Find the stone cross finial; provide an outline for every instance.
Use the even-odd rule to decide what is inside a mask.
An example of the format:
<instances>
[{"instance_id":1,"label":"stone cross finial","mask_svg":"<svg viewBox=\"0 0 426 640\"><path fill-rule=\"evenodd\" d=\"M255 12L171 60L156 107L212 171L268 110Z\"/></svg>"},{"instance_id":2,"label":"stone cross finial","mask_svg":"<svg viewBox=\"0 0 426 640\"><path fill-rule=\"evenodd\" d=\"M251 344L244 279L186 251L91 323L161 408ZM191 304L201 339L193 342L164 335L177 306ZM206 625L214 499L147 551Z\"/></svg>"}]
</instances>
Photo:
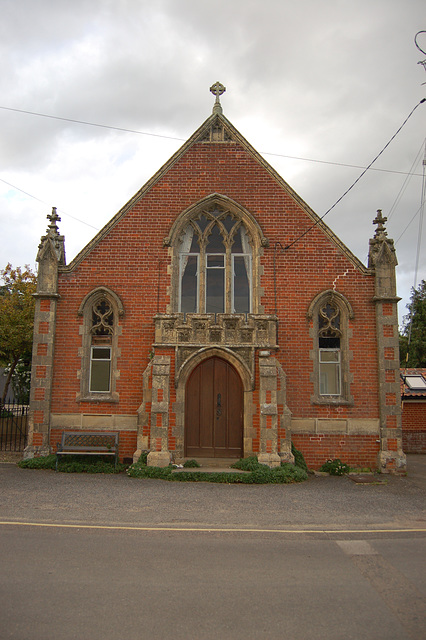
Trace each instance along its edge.
<instances>
[{"instance_id":1,"label":"stone cross finial","mask_svg":"<svg viewBox=\"0 0 426 640\"><path fill-rule=\"evenodd\" d=\"M377 224L378 225L376 229L375 236L373 236L377 239L385 239L387 235L386 229L385 228L385 224L387 220L387 217L383 217L381 209L377 210L377 215L373 222L373 224Z\"/></svg>"},{"instance_id":2,"label":"stone cross finial","mask_svg":"<svg viewBox=\"0 0 426 640\"><path fill-rule=\"evenodd\" d=\"M50 224L48 226L48 233L51 235L59 235L59 231L56 223L61 221L61 218L58 216L56 207L52 207L52 213L47 215L47 217L50 221Z\"/></svg>"},{"instance_id":3,"label":"stone cross finial","mask_svg":"<svg viewBox=\"0 0 426 640\"><path fill-rule=\"evenodd\" d=\"M219 82L218 81L210 87L210 92L212 92L216 97L215 104L214 104L212 112L215 113L220 113L220 115L223 111L220 103L220 99L219 97L226 91L226 87Z\"/></svg>"}]
</instances>

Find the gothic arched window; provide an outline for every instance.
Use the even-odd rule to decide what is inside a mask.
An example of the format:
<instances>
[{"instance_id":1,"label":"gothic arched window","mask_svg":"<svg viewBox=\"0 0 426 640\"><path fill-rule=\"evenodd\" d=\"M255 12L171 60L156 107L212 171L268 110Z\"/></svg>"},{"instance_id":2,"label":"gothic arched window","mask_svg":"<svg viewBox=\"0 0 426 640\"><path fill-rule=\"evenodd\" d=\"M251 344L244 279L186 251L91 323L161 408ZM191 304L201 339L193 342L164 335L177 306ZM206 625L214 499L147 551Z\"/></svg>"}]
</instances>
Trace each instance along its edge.
<instances>
[{"instance_id":1,"label":"gothic arched window","mask_svg":"<svg viewBox=\"0 0 426 640\"><path fill-rule=\"evenodd\" d=\"M243 222L224 209L216 207L203 212L196 218L190 220L180 236L179 255L179 280L178 311L190 313L248 313L252 311L252 261L253 255L251 238Z\"/></svg>"},{"instance_id":2,"label":"gothic arched window","mask_svg":"<svg viewBox=\"0 0 426 640\"><path fill-rule=\"evenodd\" d=\"M92 305L92 324L90 332L91 336L90 370L89 387L89 392L98 392L109 393L111 388L111 368L112 340L114 332L114 312L110 302L105 298L101 298Z\"/></svg>"},{"instance_id":3,"label":"gothic arched window","mask_svg":"<svg viewBox=\"0 0 426 640\"><path fill-rule=\"evenodd\" d=\"M338 305L327 300L318 310L318 341L319 363L319 392L321 396L340 396L342 383L341 378L341 346L340 311Z\"/></svg>"},{"instance_id":4,"label":"gothic arched window","mask_svg":"<svg viewBox=\"0 0 426 640\"><path fill-rule=\"evenodd\" d=\"M105 287L100 287L89 293L81 303L78 313L83 316L81 357L82 365L79 374L81 385L80 400L99 400L114 401L118 400L118 395L115 390L119 372L117 368L118 351L118 337L121 331L118 321L119 316L124 315L124 309L120 299L114 292Z\"/></svg>"},{"instance_id":5,"label":"gothic arched window","mask_svg":"<svg viewBox=\"0 0 426 640\"><path fill-rule=\"evenodd\" d=\"M328 290L318 295L312 302L308 311L308 316L313 322L312 335L314 348L311 353L313 358L313 378L314 394L312 398L314 403L351 404L354 400L350 395L350 386L351 376L349 370L350 355L349 346L350 331L349 326L349 319L353 317L352 307L346 298L341 294L333 290Z\"/></svg>"}]
</instances>

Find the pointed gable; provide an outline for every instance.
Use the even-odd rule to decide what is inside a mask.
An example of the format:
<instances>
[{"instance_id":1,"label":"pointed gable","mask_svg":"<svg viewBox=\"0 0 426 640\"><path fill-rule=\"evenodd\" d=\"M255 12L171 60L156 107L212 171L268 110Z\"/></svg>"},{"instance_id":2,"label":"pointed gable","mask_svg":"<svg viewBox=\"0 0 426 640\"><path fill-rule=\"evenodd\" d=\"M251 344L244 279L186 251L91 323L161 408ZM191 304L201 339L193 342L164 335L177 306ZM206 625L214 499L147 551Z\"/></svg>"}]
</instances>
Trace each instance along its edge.
<instances>
[{"instance_id":1,"label":"pointed gable","mask_svg":"<svg viewBox=\"0 0 426 640\"><path fill-rule=\"evenodd\" d=\"M199 200L215 193L238 200L231 187L238 182L245 183L246 196L260 189L274 191L278 207L289 214L297 211L302 214L305 223L304 228L295 229L284 242L292 242L311 228L320 230L333 245L360 271L365 272L365 267L360 261L276 171L250 144L221 111L214 108L212 114L176 152L117 213L79 253L65 270L73 270L111 231L128 213L155 192L155 197L160 200L162 195L173 190L181 194L185 192L189 198L180 198L182 210L191 206ZM249 209L252 205L254 216L259 211L252 197L241 204ZM192 190L188 188L196 183L199 189L190 200ZM159 201L156 209L161 216L161 207ZM176 210L175 217L181 212ZM269 216L275 212L269 211Z\"/></svg>"}]
</instances>

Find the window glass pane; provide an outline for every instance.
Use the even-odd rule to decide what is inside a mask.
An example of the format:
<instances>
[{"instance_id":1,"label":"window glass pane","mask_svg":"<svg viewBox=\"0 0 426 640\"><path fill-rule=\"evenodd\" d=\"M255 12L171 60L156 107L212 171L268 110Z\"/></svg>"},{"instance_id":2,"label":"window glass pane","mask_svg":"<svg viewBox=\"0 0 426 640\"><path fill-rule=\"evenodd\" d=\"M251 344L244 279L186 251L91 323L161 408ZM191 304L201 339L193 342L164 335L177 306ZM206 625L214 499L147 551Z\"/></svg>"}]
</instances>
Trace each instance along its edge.
<instances>
[{"instance_id":1,"label":"window glass pane","mask_svg":"<svg viewBox=\"0 0 426 640\"><path fill-rule=\"evenodd\" d=\"M250 288L248 272L250 268L250 256L233 256L233 299L234 313L250 313Z\"/></svg>"},{"instance_id":2,"label":"window glass pane","mask_svg":"<svg viewBox=\"0 0 426 640\"><path fill-rule=\"evenodd\" d=\"M224 313L224 282L225 270L218 268L206 268L206 313Z\"/></svg>"},{"instance_id":3,"label":"window glass pane","mask_svg":"<svg viewBox=\"0 0 426 640\"><path fill-rule=\"evenodd\" d=\"M329 351L320 350L319 356L320 356L319 370L320 384L320 395L340 395L340 351L337 350Z\"/></svg>"},{"instance_id":4,"label":"window glass pane","mask_svg":"<svg viewBox=\"0 0 426 640\"><path fill-rule=\"evenodd\" d=\"M197 222L198 225L202 232L203 231L204 231L210 221L203 213L200 218Z\"/></svg>"},{"instance_id":5,"label":"window glass pane","mask_svg":"<svg viewBox=\"0 0 426 640\"><path fill-rule=\"evenodd\" d=\"M320 361L323 362L339 362L340 360L340 355L339 351L335 350L330 350L326 351L321 349L320 354Z\"/></svg>"},{"instance_id":6,"label":"window glass pane","mask_svg":"<svg viewBox=\"0 0 426 640\"><path fill-rule=\"evenodd\" d=\"M110 348L106 347L96 347L92 348L92 359L110 360Z\"/></svg>"},{"instance_id":7,"label":"window glass pane","mask_svg":"<svg viewBox=\"0 0 426 640\"><path fill-rule=\"evenodd\" d=\"M409 388L417 390L425 390L426 388L426 382L422 375L407 375L404 379Z\"/></svg>"},{"instance_id":8,"label":"window glass pane","mask_svg":"<svg viewBox=\"0 0 426 640\"><path fill-rule=\"evenodd\" d=\"M181 258L181 307L180 311L187 313L197 313L198 285L198 256L184 255Z\"/></svg>"},{"instance_id":9,"label":"window glass pane","mask_svg":"<svg viewBox=\"0 0 426 640\"><path fill-rule=\"evenodd\" d=\"M207 255L207 267L210 268L223 268L224 266L224 255Z\"/></svg>"},{"instance_id":10,"label":"window glass pane","mask_svg":"<svg viewBox=\"0 0 426 640\"><path fill-rule=\"evenodd\" d=\"M233 239L233 243L231 248L231 252L234 253L243 253L243 249L242 245L241 236L242 228L240 228L235 234Z\"/></svg>"},{"instance_id":11,"label":"window glass pane","mask_svg":"<svg viewBox=\"0 0 426 640\"><path fill-rule=\"evenodd\" d=\"M110 361L92 361L91 374L91 378L90 391L108 392L110 389Z\"/></svg>"},{"instance_id":12,"label":"window glass pane","mask_svg":"<svg viewBox=\"0 0 426 640\"><path fill-rule=\"evenodd\" d=\"M93 347L91 351L90 391L99 392L110 392L110 380L111 364L110 360L111 356L111 349L106 347Z\"/></svg>"},{"instance_id":13,"label":"window glass pane","mask_svg":"<svg viewBox=\"0 0 426 640\"><path fill-rule=\"evenodd\" d=\"M199 239L197 235L194 233L192 240L191 245L189 252L192 253L199 253L200 251L199 243Z\"/></svg>"},{"instance_id":14,"label":"window glass pane","mask_svg":"<svg viewBox=\"0 0 426 640\"><path fill-rule=\"evenodd\" d=\"M338 337L325 337L319 336L318 345L320 348L329 349L339 349L340 347L340 338Z\"/></svg>"},{"instance_id":15,"label":"window glass pane","mask_svg":"<svg viewBox=\"0 0 426 640\"><path fill-rule=\"evenodd\" d=\"M241 226L235 234L233 238L233 243L231 247L231 253L242 253L250 255L252 254L252 248L245 227Z\"/></svg>"},{"instance_id":16,"label":"window glass pane","mask_svg":"<svg viewBox=\"0 0 426 640\"><path fill-rule=\"evenodd\" d=\"M221 219L221 221L228 232L229 233L232 229L234 226L236 222L237 221L233 219L231 215L228 214L226 217Z\"/></svg>"},{"instance_id":17,"label":"window glass pane","mask_svg":"<svg viewBox=\"0 0 426 640\"><path fill-rule=\"evenodd\" d=\"M220 232L219 228L216 223L212 230L208 238L207 253L225 253L225 248L223 242L223 238Z\"/></svg>"}]
</instances>

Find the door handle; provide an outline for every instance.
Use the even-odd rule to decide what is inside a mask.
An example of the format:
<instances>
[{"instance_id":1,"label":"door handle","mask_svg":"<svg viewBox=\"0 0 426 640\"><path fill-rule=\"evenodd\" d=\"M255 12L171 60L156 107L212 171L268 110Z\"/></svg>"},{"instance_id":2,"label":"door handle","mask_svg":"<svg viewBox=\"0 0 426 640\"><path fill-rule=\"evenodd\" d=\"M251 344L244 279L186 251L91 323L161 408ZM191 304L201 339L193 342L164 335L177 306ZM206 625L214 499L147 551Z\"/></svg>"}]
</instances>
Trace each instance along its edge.
<instances>
[{"instance_id":1,"label":"door handle","mask_svg":"<svg viewBox=\"0 0 426 640\"><path fill-rule=\"evenodd\" d=\"M218 420L221 415L222 413L221 404L221 395L219 392L217 395L217 401L216 416Z\"/></svg>"}]
</instances>

